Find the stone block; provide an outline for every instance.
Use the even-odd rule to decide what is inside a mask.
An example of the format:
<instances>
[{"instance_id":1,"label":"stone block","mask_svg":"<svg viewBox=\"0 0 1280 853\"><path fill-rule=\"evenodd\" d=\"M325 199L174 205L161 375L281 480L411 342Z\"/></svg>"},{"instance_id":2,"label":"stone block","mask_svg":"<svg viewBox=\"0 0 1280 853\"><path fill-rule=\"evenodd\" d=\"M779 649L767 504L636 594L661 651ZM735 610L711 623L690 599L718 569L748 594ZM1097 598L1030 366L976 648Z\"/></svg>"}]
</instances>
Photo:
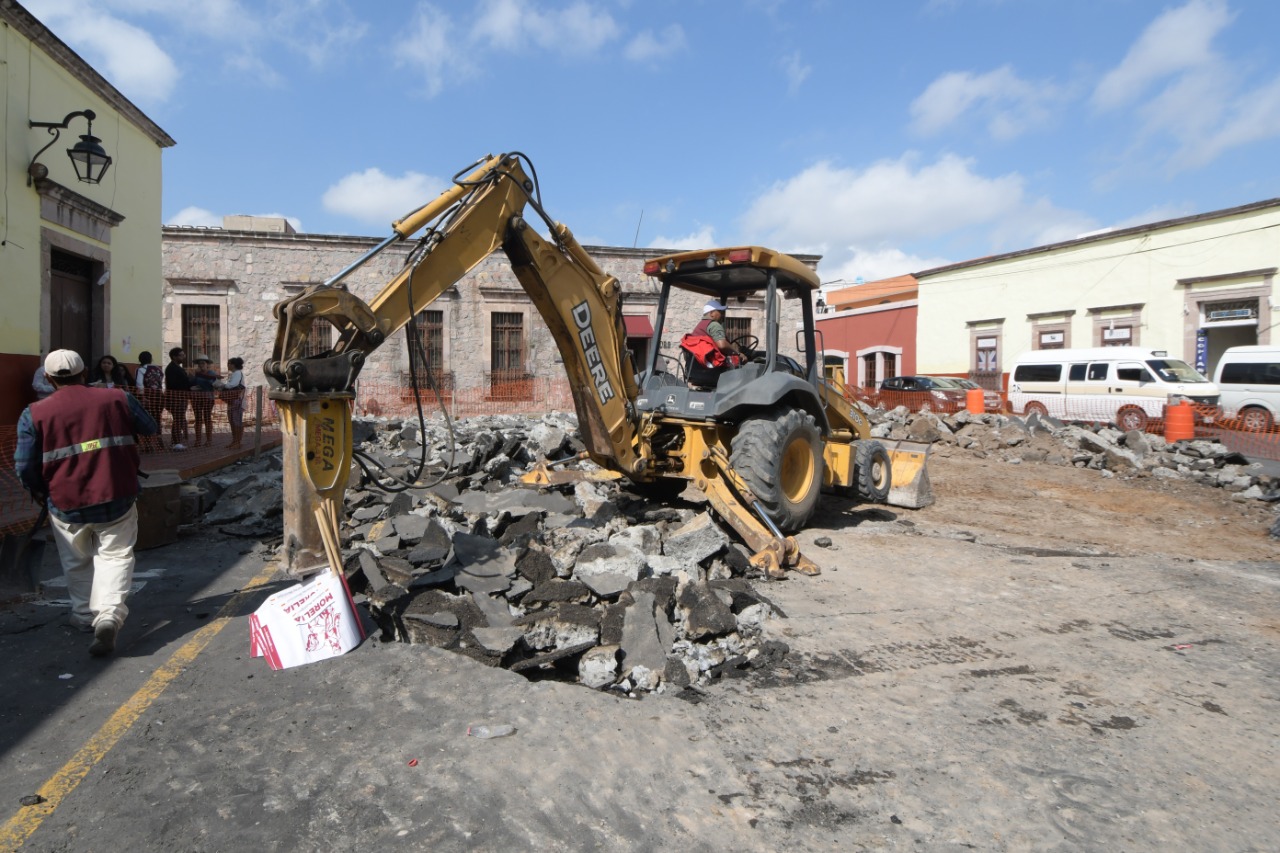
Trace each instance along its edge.
<instances>
[{"instance_id":1,"label":"stone block","mask_svg":"<svg viewBox=\"0 0 1280 853\"><path fill-rule=\"evenodd\" d=\"M622 673L625 677L636 667L644 667L649 671L661 673L664 669L669 649L663 647L659 637L654 608L654 597L652 593L637 592L632 595L633 601L625 611L620 649L622 657Z\"/></svg>"},{"instance_id":2,"label":"stone block","mask_svg":"<svg viewBox=\"0 0 1280 853\"><path fill-rule=\"evenodd\" d=\"M577 556L573 569L573 576L580 580L592 576L605 574L620 575L631 580L639 579L647 570L647 561L643 553L627 545L615 546L604 542L585 547Z\"/></svg>"},{"instance_id":3,"label":"stone block","mask_svg":"<svg viewBox=\"0 0 1280 853\"><path fill-rule=\"evenodd\" d=\"M723 635L737 630L737 623L732 610L706 584L688 583L683 586L678 594L677 605L683 615L684 633L689 639L698 639Z\"/></svg>"},{"instance_id":4,"label":"stone block","mask_svg":"<svg viewBox=\"0 0 1280 853\"><path fill-rule=\"evenodd\" d=\"M619 645L603 645L595 647L584 654L578 664L579 681L586 686L595 689L605 688L613 684L617 678Z\"/></svg>"},{"instance_id":5,"label":"stone block","mask_svg":"<svg viewBox=\"0 0 1280 853\"><path fill-rule=\"evenodd\" d=\"M688 563L698 563L720 552L729 542L728 537L712 519L709 513L703 512L691 521L668 534L663 545L663 554L670 556L674 555Z\"/></svg>"}]
</instances>

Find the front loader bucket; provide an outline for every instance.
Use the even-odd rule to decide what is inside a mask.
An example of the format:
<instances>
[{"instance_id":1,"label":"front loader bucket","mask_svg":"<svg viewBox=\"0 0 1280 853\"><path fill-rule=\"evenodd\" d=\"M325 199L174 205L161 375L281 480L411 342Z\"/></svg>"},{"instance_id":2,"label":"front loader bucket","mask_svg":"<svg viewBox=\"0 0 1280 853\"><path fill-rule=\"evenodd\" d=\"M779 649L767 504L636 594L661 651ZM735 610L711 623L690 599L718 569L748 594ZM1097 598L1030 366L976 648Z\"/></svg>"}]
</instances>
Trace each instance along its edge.
<instances>
[{"instance_id":1,"label":"front loader bucket","mask_svg":"<svg viewBox=\"0 0 1280 853\"><path fill-rule=\"evenodd\" d=\"M935 500L926 464L931 444L904 440L893 442L881 439L889 453L892 467L891 487L887 499L888 505L909 508L922 508L933 504Z\"/></svg>"}]
</instances>

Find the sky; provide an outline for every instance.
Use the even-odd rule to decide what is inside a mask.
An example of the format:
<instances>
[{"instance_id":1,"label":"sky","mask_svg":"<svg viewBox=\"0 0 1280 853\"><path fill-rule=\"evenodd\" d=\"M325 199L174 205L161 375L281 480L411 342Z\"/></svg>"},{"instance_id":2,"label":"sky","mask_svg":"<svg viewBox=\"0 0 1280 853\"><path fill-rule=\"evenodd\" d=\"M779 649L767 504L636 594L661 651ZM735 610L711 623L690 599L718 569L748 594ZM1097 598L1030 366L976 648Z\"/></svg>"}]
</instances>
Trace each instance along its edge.
<instances>
[{"instance_id":1,"label":"sky","mask_svg":"<svg viewBox=\"0 0 1280 853\"><path fill-rule=\"evenodd\" d=\"M163 219L166 224L219 227L225 214L284 216L304 233L386 236L393 220L431 200L456 174L488 154L521 151L537 170L545 209L587 245L679 249L750 244L821 256L819 277L837 287L1101 232L1279 197L1276 163L1280 138L1280 2L1257 0L485 0L458 2L327 0L23 0L25 6L178 142L163 154Z\"/></svg>"}]
</instances>

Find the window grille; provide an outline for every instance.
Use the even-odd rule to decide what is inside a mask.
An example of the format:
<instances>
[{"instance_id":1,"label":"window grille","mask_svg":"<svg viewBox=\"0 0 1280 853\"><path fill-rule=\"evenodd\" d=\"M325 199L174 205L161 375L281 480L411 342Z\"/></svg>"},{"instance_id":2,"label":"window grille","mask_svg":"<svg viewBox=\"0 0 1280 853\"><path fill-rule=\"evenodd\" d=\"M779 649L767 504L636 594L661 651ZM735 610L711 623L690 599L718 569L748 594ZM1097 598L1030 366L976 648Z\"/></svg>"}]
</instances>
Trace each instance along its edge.
<instances>
[{"instance_id":1,"label":"window grille","mask_svg":"<svg viewBox=\"0 0 1280 853\"><path fill-rule=\"evenodd\" d=\"M509 312L495 312L492 316L491 374L495 384L524 378L524 318L521 313Z\"/></svg>"},{"instance_id":2,"label":"window grille","mask_svg":"<svg viewBox=\"0 0 1280 853\"><path fill-rule=\"evenodd\" d=\"M187 355L187 365L193 365L196 355L207 355L215 366L223 364L220 348L220 310L218 306L210 305L182 305L182 347Z\"/></svg>"}]
</instances>

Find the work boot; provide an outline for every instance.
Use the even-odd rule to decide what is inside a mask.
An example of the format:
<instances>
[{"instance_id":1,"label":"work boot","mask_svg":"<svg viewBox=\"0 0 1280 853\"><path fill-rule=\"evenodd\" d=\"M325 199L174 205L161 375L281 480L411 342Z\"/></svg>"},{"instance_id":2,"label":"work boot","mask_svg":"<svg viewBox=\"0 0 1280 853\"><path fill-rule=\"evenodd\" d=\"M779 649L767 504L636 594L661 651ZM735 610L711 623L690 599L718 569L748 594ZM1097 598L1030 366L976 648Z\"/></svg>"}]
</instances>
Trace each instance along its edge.
<instances>
[{"instance_id":1,"label":"work boot","mask_svg":"<svg viewBox=\"0 0 1280 853\"><path fill-rule=\"evenodd\" d=\"M107 620L100 623L94 629L94 639L89 647L89 654L96 658L106 657L114 651L118 627L115 622Z\"/></svg>"}]
</instances>

